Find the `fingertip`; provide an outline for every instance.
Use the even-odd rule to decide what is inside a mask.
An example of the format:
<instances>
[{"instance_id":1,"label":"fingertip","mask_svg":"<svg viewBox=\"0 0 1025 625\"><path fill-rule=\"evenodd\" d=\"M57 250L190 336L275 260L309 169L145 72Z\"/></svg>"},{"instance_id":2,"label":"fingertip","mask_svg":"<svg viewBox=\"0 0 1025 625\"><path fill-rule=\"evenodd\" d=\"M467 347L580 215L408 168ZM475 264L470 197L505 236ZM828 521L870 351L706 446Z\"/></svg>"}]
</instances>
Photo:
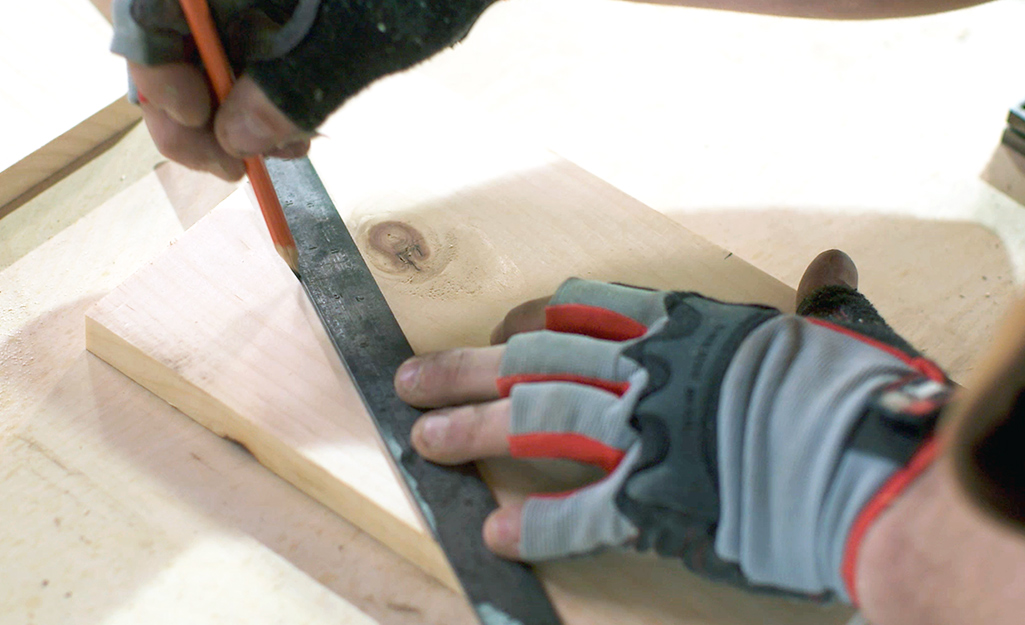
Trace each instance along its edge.
<instances>
[{"instance_id":1,"label":"fingertip","mask_svg":"<svg viewBox=\"0 0 1025 625\"><path fill-rule=\"evenodd\" d=\"M490 338L492 346L507 342L512 336L521 333L545 329L545 310L552 297L544 297L528 301L510 310L505 317L492 332Z\"/></svg>"},{"instance_id":2,"label":"fingertip","mask_svg":"<svg viewBox=\"0 0 1025 625\"><path fill-rule=\"evenodd\" d=\"M162 155L191 169L209 172L227 181L233 182L241 179L245 172L244 163L224 153L217 144L210 130L191 128L180 125L163 110L148 104L143 106L143 116L155 145Z\"/></svg>"},{"instance_id":3,"label":"fingertip","mask_svg":"<svg viewBox=\"0 0 1025 625\"><path fill-rule=\"evenodd\" d=\"M496 382L501 366L503 347L463 348L427 354L410 359L399 368L394 379L397 394L402 400L414 406L425 408L433 408L494 400L500 398Z\"/></svg>"},{"instance_id":4,"label":"fingertip","mask_svg":"<svg viewBox=\"0 0 1025 625\"><path fill-rule=\"evenodd\" d=\"M444 413L434 412L422 417L415 422L411 434L411 440L416 451L421 455L432 460L441 461L438 452L444 450L449 423L448 417Z\"/></svg>"},{"instance_id":5,"label":"fingertip","mask_svg":"<svg viewBox=\"0 0 1025 625\"><path fill-rule=\"evenodd\" d=\"M421 456L428 458L429 456L429 452L423 438L423 417L414 422L414 423L410 433L410 441L414 451Z\"/></svg>"},{"instance_id":6,"label":"fingertip","mask_svg":"<svg viewBox=\"0 0 1025 625\"><path fill-rule=\"evenodd\" d=\"M394 386L400 398L408 402L414 398L414 392L417 388L423 365L422 359L414 356L408 359L398 368L394 377Z\"/></svg>"},{"instance_id":7,"label":"fingertip","mask_svg":"<svg viewBox=\"0 0 1025 625\"><path fill-rule=\"evenodd\" d=\"M486 518L483 528L483 538L486 546L495 554L508 559L519 559L519 545L522 525L521 518L521 507L506 506L498 509Z\"/></svg>"},{"instance_id":8,"label":"fingertip","mask_svg":"<svg viewBox=\"0 0 1025 625\"><path fill-rule=\"evenodd\" d=\"M297 127L269 99L259 86L248 77L243 77L236 84L216 115L214 126L214 132L220 144L227 153L240 158L261 154L266 154L306 140L309 134Z\"/></svg>"},{"instance_id":9,"label":"fingertip","mask_svg":"<svg viewBox=\"0 0 1025 625\"><path fill-rule=\"evenodd\" d=\"M490 343L492 346L504 343L507 339L505 332L505 320L504 320L495 326L490 335Z\"/></svg>"},{"instance_id":10,"label":"fingertip","mask_svg":"<svg viewBox=\"0 0 1025 625\"><path fill-rule=\"evenodd\" d=\"M129 71L140 95L140 103L152 106L162 111L179 125L190 128L202 128L209 122L212 106L208 83L200 69L190 64L176 63L152 66L147 66L129 62Z\"/></svg>"},{"instance_id":11,"label":"fingertip","mask_svg":"<svg viewBox=\"0 0 1025 625\"><path fill-rule=\"evenodd\" d=\"M293 143L272 151L267 154L267 156L284 160L291 160L301 158L307 155L311 145L309 140L304 140Z\"/></svg>"},{"instance_id":12,"label":"fingertip","mask_svg":"<svg viewBox=\"0 0 1025 625\"><path fill-rule=\"evenodd\" d=\"M222 158L215 162L210 169L211 173L228 182L236 182L242 179L246 172L244 162L230 158Z\"/></svg>"}]
</instances>

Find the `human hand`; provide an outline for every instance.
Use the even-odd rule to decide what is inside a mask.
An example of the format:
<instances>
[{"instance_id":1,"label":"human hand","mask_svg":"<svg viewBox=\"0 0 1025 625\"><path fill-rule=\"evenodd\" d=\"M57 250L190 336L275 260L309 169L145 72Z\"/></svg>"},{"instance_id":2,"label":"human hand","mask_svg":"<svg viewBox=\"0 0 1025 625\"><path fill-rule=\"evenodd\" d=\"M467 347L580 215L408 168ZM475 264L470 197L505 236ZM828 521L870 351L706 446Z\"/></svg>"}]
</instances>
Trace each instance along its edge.
<instances>
[{"instance_id":1,"label":"human hand","mask_svg":"<svg viewBox=\"0 0 1025 625\"><path fill-rule=\"evenodd\" d=\"M409 4L383 0L353 3L342 0L210 0L211 8L225 40L225 46L241 76L219 110L212 104L209 85L192 48L189 32L177 0L113 0L115 35L111 50L129 59L129 74L137 90L145 121L160 151L168 158L230 180L241 178L244 168L240 158L260 154L285 158L301 157L308 151L310 139L326 117L350 97L381 76L407 68L461 39L492 0L429 0Z\"/></svg>"},{"instance_id":2,"label":"human hand","mask_svg":"<svg viewBox=\"0 0 1025 625\"><path fill-rule=\"evenodd\" d=\"M299 129L276 107L249 77L244 77L237 83L226 101L215 113L207 80L198 66L182 63L148 66L128 62L129 74L138 91L143 118L158 150L166 157L192 169L210 172L225 180L239 180L245 172L242 157L258 154L286 159L302 157L309 151L311 135Z\"/></svg>"},{"instance_id":3,"label":"human hand","mask_svg":"<svg viewBox=\"0 0 1025 625\"><path fill-rule=\"evenodd\" d=\"M544 301L531 302L510 314L492 337L508 345L435 353L408 361L396 374L396 388L403 400L433 410L416 423L411 434L413 446L429 460L451 465L496 456L564 458L594 464L607 471L604 479L568 494L528 498L524 505L500 507L483 527L485 543L499 555L532 561L585 553L609 547L630 546L677 558L702 575L744 587L780 589L806 596L852 598L845 574L861 537L847 539L857 516L887 480L905 466L929 435L949 386L931 363L838 326L757 307L719 303L694 294L649 291L570 280L544 309ZM872 435L899 441L900 453L876 453L875 442L855 435L866 422ZM834 310L864 300L854 290L831 291ZM935 410L909 416L899 410L908 397ZM879 318L876 334L892 333ZM847 462L865 463L853 472Z\"/></svg>"},{"instance_id":4,"label":"human hand","mask_svg":"<svg viewBox=\"0 0 1025 625\"><path fill-rule=\"evenodd\" d=\"M398 371L397 388L403 399L423 407L458 406L426 414L413 428L412 443L425 457L446 464L496 456L560 458L594 464L607 472L606 478L564 497L531 498L521 507L506 507L491 515L484 527L485 542L495 551L507 557L536 560L586 553L643 539L637 523L617 503L638 466L652 461L642 454L641 432L631 423L645 413L639 408L645 396L653 395L669 380L645 366L644 346L657 346L668 337L661 331L670 319L666 301L673 294L571 279L550 301L534 300L512 311L495 331L492 341L510 343L482 350L457 350L415 359ZM724 366L742 337L713 332L707 336L722 346L723 357L706 359L686 376L704 383L704 388L695 388L690 407L682 397L670 399L699 420L710 411L706 403L720 385L713 374ZM688 495L695 506L715 506L717 498L702 459L693 468L693 484ZM758 307L729 307L751 325L777 315L779 311ZM699 308L726 306L694 295L691 302ZM692 546L703 550L710 544L707 533Z\"/></svg>"},{"instance_id":5,"label":"human hand","mask_svg":"<svg viewBox=\"0 0 1025 625\"><path fill-rule=\"evenodd\" d=\"M557 417L546 423L542 421L546 413L540 404L524 411L524 402L548 404L569 400L568 396L556 397L559 390L569 390L569 385L553 388L554 394L530 398L519 388L514 399L508 396L513 375L508 362L506 340L545 329L546 308L551 298L540 298L513 309L491 335L493 347L481 349L461 349L432 354L409 361L396 374L396 387L401 397L415 406L440 409L427 413L415 424L411 437L415 449L430 460L444 464L460 464L479 459L506 456L538 457L537 448L545 448L551 457L590 462L610 473L636 440L636 434L627 429L623 412L610 418L619 422L602 436L601 411L597 405L583 405L573 414L582 420L575 424ZM627 521L606 528L606 533L587 537L587 544L538 545L545 533L567 534L567 529L580 521L580 515L603 516L618 520L621 515L608 507L622 479L608 478L602 484L580 490L571 497L569 505L555 505L542 527L536 524L545 514L524 514L523 505L506 505L490 515L483 528L485 542L495 553L513 559L538 560L592 551L598 547L622 544L637 534ZM591 399L603 402L606 398L596 391ZM542 500L528 500L527 505L545 504ZM587 436L593 444L582 443L582 436ZM537 383L530 388L544 391Z\"/></svg>"}]
</instances>

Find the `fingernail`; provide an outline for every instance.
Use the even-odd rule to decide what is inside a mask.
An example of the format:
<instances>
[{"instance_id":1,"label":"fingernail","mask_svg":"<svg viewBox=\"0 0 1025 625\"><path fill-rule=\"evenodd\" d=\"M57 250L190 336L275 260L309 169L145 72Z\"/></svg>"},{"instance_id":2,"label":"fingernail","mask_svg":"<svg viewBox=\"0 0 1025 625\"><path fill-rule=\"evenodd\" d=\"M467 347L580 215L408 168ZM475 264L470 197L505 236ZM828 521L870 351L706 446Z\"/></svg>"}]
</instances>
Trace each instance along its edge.
<instances>
[{"instance_id":1,"label":"fingernail","mask_svg":"<svg viewBox=\"0 0 1025 625\"><path fill-rule=\"evenodd\" d=\"M497 547L505 547L514 544L517 539L515 533L513 520L506 515L499 514L492 517L487 524L486 529L489 535L487 542Z\"/></svg>"},{"instance_id":2,"label":"fingernail","mask_svg":"<svg viewBox=\"0 0 1025 625\"><path fill-rule=\"evenodd\" d=\"M222 179L229 182L238 180L242 174L236 170L230 169L222 163L218 161L214 161L211 165L211 172Z\"/></svg>"},{"instance_id":3,"label":"fingernail","mask_svg":"<svg viewBox=\"0 0 1025 625\"><path fill-rule=\"evenodd\" d=\"M226 129L226 139L231 149L239 155L246 155L259 154L274 146L278 142L272 141L274 134L273 128L257 115L248 110L244 110L229 122Z\"/></svg>"},{"instance_id":4,"label":"fingernail","mask_svg":"<svg viewBox=\"0 0 1025 625\"><path fill-rule=\"evenodd\" d=\"M398 384L403 388L407 390L414 390L418 384L422 365L419 359L415 358L411 358L401 365L397 376Z\"/></svg>"},{"instance_id":5,"label":"fingernail","mask_svg":"<svg viewBox=\"0 0 1025 625\"><path fill-rule=\"evenodd\" d=\"M283 146L277 147L267 155L272 157L287 160L299 158L305 155L307 151L307 146L305 142L300 141L287 144Z\"/></svg>"},{"instance_id":6,"label":"fingernail","mask_svg":"<svg viewBox=\"0 0 1025 625\"><path fill-rule=\"evenodd\" d=\"M425 447L429 449L437 449L444 443L449 426L449 418L446 416L431 416L424 419L420 427L420 438Z\"/></svg>"}]
</instances>

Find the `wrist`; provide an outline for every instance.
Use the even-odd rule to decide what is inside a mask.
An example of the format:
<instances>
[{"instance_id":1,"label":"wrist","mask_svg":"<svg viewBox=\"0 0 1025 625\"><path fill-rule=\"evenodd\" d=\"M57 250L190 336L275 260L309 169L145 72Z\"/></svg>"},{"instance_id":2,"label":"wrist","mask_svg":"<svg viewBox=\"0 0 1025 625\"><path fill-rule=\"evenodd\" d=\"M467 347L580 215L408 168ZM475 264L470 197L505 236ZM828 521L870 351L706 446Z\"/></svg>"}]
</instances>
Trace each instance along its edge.
<instances>
[{"instance_id":1,"label":"wrist","mask_svg":"<svg viewBox=\"0 0 1025 625\"><path fill-rule=\"evenodd\" d=\"M905 528L914 510L909 509L909 503L922 499L921 491L936 491L936 466L927 470L922 476L894 501L892 506L881 514L873 525L865 532L855 570L854 589L860 600L862 613L870 620L892 612L894 600L907 600L901 587L910 573L907 559L903 557L908 553L910 536Z\"/></svg>"},{"instance_id":2,"label":"wrist","mask_svg":"<svg viewBox=\"0 0 1025 625\"><path fill-rule=\"evenodd\" d=\"M961 625L965 623L985 623L989 625L1020 624L1025 601L1019 587L1025 572L1025 543L1019 536L985 517L969 503L957 484L949 457L942 457L905 491L866 534L857 571L857 584L863 614L875 625Z\"/></svg>"},{"instance_id":3,"label":"wrist","mask_svg":"<svg viewBox=\"0 0 1025 625\"><path fill-rule=\"evenodd\" d=\"M895 552L889 541L882 541L876 529L881 526L888 530L881 533L883 538L895 539L899 536L890 528L895 515L889 513L900 503L905 507L908 493L917 487L929 475L929 479L925 484L933 484L936 460L939 449L939 440L934 438L924 444L905 466L891 476L861 510L850 529L847 536L842 569L842 575L852 603L859 607L863 604L859 575L865 558L878 557L881 550L890 555ZM873 560L873 571L877 561Z\"/></svg>"}]
</instances>

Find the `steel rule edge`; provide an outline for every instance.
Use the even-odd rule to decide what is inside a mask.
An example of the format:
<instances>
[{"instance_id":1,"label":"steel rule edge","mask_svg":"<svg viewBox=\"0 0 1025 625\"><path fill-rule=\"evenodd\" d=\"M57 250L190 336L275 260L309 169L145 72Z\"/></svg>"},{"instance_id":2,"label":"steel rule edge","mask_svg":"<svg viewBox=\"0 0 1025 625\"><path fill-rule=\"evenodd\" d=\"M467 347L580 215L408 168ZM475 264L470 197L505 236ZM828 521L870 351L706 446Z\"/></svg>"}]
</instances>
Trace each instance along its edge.
<instances>
[{"instance_id":1,"label":"steel rule edge","mask_svg":"<svg viewBox=\"0 0 1025 625\"><path fill-rule=\"evenodd\" d=\"M480 529L487 516L497 505L475 466L445 467L428 462L413 451L409 438L412 425L421 413L399 399L393 388L393 376L399 365L414 354L365 261L308 158L286 161L268 158L267 165L297 245L301 281L403 479L408 494L445 553L482 625L557 625L561 622L532 567L500 558L485 547Z\"/></svg>"}]
</instances>

